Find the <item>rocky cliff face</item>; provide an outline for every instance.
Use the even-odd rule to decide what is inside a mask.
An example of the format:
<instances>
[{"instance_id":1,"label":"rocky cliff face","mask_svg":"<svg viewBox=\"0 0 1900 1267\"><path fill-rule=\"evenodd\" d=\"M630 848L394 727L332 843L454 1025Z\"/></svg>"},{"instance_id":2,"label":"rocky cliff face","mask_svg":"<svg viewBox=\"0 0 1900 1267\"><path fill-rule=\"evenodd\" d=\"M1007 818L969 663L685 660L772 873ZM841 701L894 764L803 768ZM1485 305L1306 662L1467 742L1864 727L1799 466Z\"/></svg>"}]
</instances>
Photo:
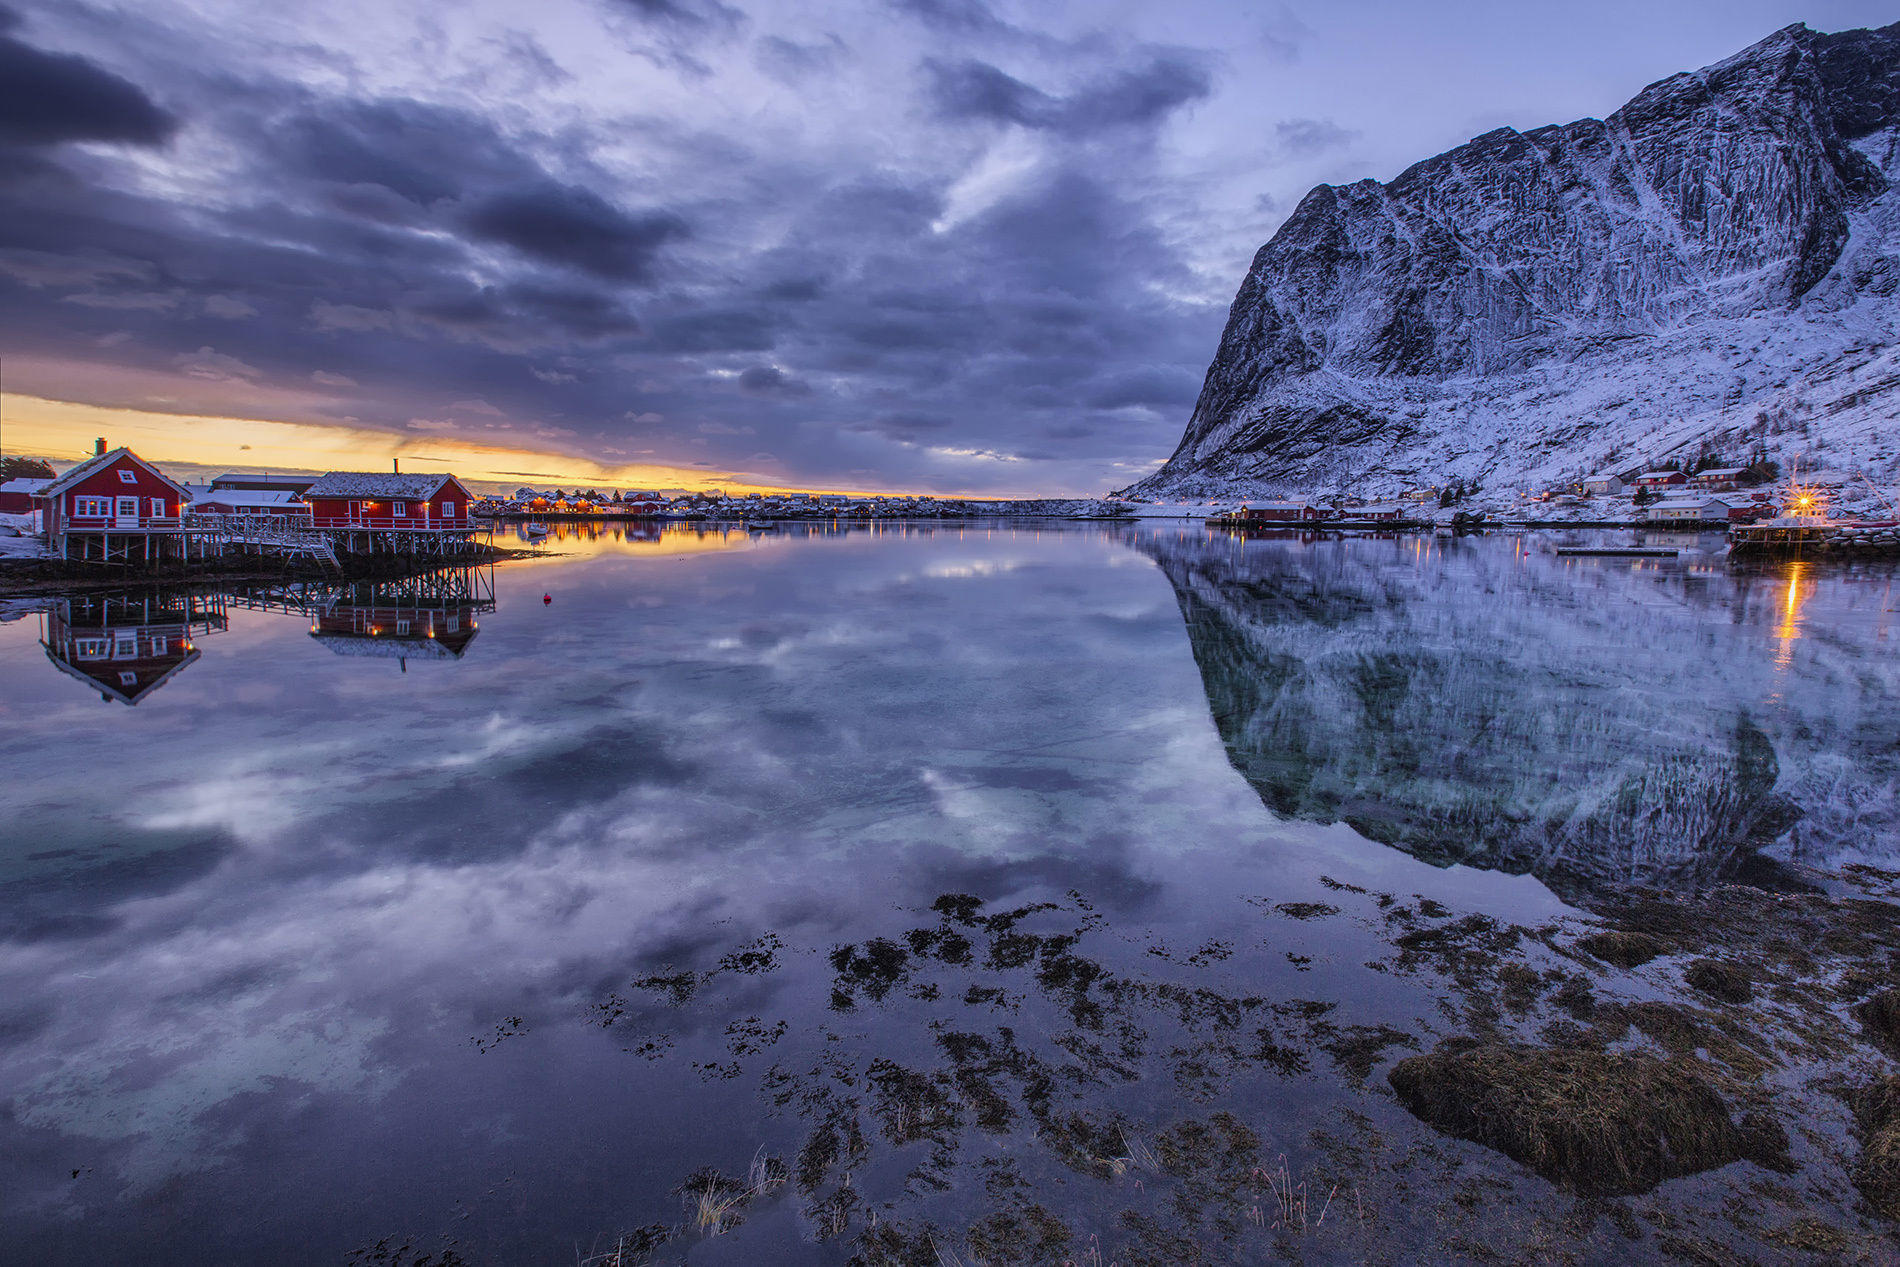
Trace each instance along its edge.
<instances>
[{"instance_id":1,"label":"rocky cliff face","mask_svg":"<svg viewBox=\"0 0 1900 1267\"><path fill-rule=\"evenodd\" d=\"M1648 462L1707 439L1797 452L1820 446L1881 473L1899 473L1891 420L1900 379L1900 26L1828 35L1795 25L1719 64L1654 84L1612 115L1522 133L1504 128L1410 168L1392 182L1316 187L1254 260L1241 286L1191 420L1173 457L1134 491L1160 497L1348 487L1372 493L1451 477L1528 484L1604 467Z\"/></svg>"}]
</instances>

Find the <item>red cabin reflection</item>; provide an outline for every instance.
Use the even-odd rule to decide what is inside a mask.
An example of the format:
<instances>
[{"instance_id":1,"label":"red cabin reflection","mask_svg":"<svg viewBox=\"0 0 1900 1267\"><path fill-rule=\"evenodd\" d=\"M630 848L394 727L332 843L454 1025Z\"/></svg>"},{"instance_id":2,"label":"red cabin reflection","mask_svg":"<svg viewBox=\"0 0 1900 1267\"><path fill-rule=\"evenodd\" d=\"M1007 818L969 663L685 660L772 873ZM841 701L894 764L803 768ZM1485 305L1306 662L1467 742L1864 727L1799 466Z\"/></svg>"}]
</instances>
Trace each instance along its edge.
<instances>
[{"instance_id":1,"label":"red cabin reflection","mask_svg":"<svg viewBox=\"0 0 1900 1267\"><path fill-rule=\"evenodd\" d=\"M460 569L425 576L356 584L343 590L316 612L310 631L313 639L336 655L395 660L405 673L409 659L436 661L460 659L479 630L478 615L493 610L492 581L485 569Z\"/></svg>"},{"instance_id":2,"label":"red cabin reflection","mask_svg":"<svg viewBox=\"0 0 1900 1267\"><path fill-rule=\"evenodd\" d=\"M135 705L199 657L198 639L229 627L223 596L179 591L150 590L84 595L59 600L46 616L42 644L50 661L61 671L99 692L103 700Z\"/></svg>"}]
</instances>

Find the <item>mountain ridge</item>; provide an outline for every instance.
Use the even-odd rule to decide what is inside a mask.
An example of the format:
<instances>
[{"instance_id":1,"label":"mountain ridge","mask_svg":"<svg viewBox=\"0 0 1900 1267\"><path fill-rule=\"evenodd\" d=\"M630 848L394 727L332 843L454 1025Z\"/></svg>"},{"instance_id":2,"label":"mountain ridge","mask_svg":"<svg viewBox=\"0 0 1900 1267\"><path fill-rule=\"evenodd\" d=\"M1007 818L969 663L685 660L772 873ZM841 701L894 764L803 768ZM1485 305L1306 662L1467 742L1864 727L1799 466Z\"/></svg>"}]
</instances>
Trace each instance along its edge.
<instances>
[{"instance_id":1,"label":"mountain ridge","mask_svg":"<svg viewBox=\"0 0 1900 1267\"><path fill-rule=\"evenodd\" d=\"M1890 419L1900 371L1900 25L1825 35L1796 23L1718 63L1652 83L1607 118L1491 132L1409 167L1391 181L1316 186L1251 261L1182 441L1161 469L1124 492L1150 498L1350 489L1375 494L1453 479L1532 486L1606 467L1643 465L1684 449L1761 447L1842 458L1889 479L1900 473Z\"/></svg>"}]
</instances>

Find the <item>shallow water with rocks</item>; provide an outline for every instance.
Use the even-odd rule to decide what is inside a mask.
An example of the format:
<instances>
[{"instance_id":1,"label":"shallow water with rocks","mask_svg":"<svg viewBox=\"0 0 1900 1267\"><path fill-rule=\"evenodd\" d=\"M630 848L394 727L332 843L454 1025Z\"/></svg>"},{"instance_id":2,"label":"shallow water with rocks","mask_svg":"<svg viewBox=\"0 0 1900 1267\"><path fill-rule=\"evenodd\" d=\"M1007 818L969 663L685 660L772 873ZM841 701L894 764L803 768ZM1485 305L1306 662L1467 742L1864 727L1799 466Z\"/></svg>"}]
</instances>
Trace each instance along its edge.
<instances>
[{"instance_id":1,"label":"shallow water with rocks","mask_svg":"<svg viewBox=\"0 0 1900 1267\"><path fill-rule=\"evenodd\" d=\"M1683 537L1675 559L1557 557L1552 536L1231 535L1192 525L1016 523L556 532L544 557L424 582L307 589L167 590L13 603L0 626L0 1207L6 1258L24 1262L561 1263L1894 1262L1900 1039L1900 762L1895 569L1877 564L1729 566L1713 538Z\"/></svg>"}]
</instances>

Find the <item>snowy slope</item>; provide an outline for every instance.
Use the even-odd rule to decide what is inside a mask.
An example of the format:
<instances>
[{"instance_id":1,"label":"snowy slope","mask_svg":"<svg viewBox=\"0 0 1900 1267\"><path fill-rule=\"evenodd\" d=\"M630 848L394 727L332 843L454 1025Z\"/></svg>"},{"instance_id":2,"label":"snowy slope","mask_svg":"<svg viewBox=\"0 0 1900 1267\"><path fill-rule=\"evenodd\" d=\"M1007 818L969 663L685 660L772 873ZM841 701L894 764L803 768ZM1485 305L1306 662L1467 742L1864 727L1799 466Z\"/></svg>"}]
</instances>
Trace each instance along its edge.
<instances>
[{"instance_id":1,"label":"snowy slope","mask_svg":"<svg viewBox=\"0 0 1900 1267\"><path fill-rule=\"evenodd\" d=\"M1194 413L1175 455L1133 493L1158 498L1343 489L1375 495L1457 478L1527 488L1601 469L1641 468L1712 445L1734 458L1759 441L1773 453L1861 469L1889 484L1900 471L1893 421L1900 397L1900 26L1829 35L1795 25L1717 65L1653 85L1611 116L1520 133L1504 128L1411 168L1392 182L1317 187L1256 257L1241 287Z\"/></svg>"}]
</instances>

